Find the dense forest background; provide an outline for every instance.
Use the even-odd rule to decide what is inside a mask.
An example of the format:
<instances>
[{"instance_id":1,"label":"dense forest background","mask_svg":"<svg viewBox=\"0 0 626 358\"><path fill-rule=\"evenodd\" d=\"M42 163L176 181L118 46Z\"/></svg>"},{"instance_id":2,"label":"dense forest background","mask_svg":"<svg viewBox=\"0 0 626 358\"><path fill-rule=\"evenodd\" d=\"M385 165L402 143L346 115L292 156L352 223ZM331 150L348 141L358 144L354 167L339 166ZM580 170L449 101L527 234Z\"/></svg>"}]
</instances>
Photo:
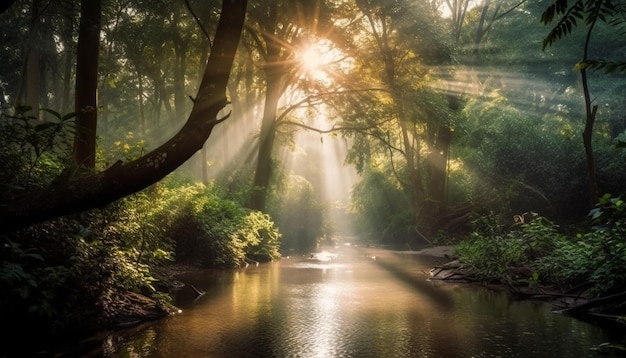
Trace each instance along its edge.
<instances>
[{"instance_id":1,"label":"dense forest background","mask_svg":"<svg viewBox=\"0 0 626 358\"><path fill-rule=\"evenodd\" d=\"M600 282L596 294L616 293L626 278L615 268L625 262L623 193L626 189L626 41L626 4L622 1L439 0L269 1L236 4L246 19L237 33L235 12L218 1L73 1L19 0L7 5L0 15L2 69L0 73L0 163L1 265L0 270L2 320L27 330L36 322L41 331L58 331L115 322L120 295L131 290L167 302L167 289L158 273L168 261L215 267L238 267L315 249L320 245L356 242L408 249L439 243L467 244L486 237L503 261L479 267L485 275L507 275L502 266L547 248L571 260L544 260L531 275L567 284L588 279ZM468 262L477 266L494 252L461 245ZM598 255L584 262L585 247L577 243L582 236ZM549 263L575 268L559 276ZM514 225L522 234L502 234ZM598 262L614 265L598 273Z\"/></svg>"}]
</instances>

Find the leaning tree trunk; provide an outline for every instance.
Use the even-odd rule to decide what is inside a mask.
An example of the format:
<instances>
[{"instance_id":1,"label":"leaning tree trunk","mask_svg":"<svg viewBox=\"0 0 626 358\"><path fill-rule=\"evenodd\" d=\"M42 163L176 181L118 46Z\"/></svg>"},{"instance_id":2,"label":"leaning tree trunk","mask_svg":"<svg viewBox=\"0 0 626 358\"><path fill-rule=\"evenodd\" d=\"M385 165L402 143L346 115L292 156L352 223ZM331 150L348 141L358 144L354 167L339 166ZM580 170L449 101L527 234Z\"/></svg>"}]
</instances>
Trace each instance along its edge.
<instances>
[{"instance_id":1,"label":"leaning tree trunk","mask_svg":"<svg viewBox=\"0 0 626 358\"><path fill-rule=\"evenodd\" d=\"M182 164L201 148L210 135L212 128L226 118L218 118L218 113L227 105L226 88L233 61L238 45L244 21L247 1L224 1L211 53L191 114L183 127L175 136L153 151L138 159L128 163L117 163L105 171L77 178L67 182L59 183L42 191L28 193L0 205L0 232L7 232L50 219L90 209L103 207L114 201L143 189L157 182Z\"/></svg>"}]
</instances>

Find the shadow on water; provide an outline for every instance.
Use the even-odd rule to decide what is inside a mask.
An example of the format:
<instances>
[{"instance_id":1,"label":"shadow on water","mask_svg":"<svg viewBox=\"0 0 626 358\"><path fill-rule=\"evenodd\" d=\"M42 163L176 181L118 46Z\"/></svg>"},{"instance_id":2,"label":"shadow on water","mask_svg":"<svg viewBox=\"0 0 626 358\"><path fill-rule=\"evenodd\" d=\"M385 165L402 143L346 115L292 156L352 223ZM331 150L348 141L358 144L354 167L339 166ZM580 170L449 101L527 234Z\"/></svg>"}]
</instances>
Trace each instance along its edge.
<instances>
[{"instance_id":1,"label":"shadow on water","mask_svg":"<svg viewBox=\"0 0 626 358\"><path fill-rule=\"evenodd\" d=\"M384 259L378 259L374 262L386 271L399 281L415 290L421 295L425 296L431 299L433 304L439 308L448 310L452 308L454 304L449 294L445 291L439 290L430 283L423 277L418 276L413 272L408 270L406 266L411 264L412 261L405 259L392 260Z\"/></svg>"},{"instance_id":2,"label":"shadow on water","mask_svg":"<svg viewBox=\"0 0 626 358\"><path fill-rule=\"evenodd\" d=\"M337 249L335 258L330 262L316 262L307 255L240 270L215 270L191 274L182 279L187 285L176 298L176 304L183 310L181 314L157 322L110 334L102 338L100 352L90 351L82 357L293 357L549 357L596 357L588 348L609 340L609 335L599 329L551 312L543 306L510 300L501 293L464 285L444 285L428 281L428 269L439 262L430 256L397 254L391 251L353 247ZM198 298L191 285L207 293Z\"/></svg>"}]
</instances>

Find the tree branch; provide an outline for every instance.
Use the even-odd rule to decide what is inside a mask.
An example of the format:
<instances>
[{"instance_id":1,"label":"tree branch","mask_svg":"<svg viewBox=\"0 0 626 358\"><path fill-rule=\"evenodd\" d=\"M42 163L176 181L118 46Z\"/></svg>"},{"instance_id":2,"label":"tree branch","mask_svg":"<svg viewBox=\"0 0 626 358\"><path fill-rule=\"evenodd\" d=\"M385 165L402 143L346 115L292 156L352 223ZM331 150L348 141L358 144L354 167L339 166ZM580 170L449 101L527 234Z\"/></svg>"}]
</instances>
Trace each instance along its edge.
<instances>
[{"instance_id":1,"label":"tree branch","mask_svg":"<svg viewBox=\"0 0 626 358\"><path fill-rule=\"evenodd\" d=\"M157 182L181 165L203 147L212 130L223 118L217 118L218 114L226 104L226 87L240 38L246 11L247 0L224 1L213 45L191 114L183 127L175 136L159 147L142 157L128 163L113 166L102 172L82 177L66 182L57 184L41 191L27 193L0 205L0 232L7 232L61 216L96 208L101 208L112 202L141 190Z\"/></svg>"}]
</instances>

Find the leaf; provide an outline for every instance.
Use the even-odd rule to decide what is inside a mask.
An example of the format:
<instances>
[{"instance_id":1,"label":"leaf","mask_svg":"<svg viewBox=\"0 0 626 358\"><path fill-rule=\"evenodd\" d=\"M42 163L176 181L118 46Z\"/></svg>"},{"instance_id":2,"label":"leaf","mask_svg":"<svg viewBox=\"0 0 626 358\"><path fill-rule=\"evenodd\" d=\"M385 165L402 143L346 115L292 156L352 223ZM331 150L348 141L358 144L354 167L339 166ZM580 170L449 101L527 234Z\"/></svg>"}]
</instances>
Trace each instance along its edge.
<instances>
[{"instance_id":1,"label":"leaf","mask_svg":"<svg viewBox=\"0 0 626 358\"><path fill-rule=\"evenodd\" d=\"M602 215L602 210L598 208L593 208L595 209L590 210L589 216L590 216L593 221Z\"/></svg>"},{"instance_id":2,"label":"leaf","mask_svg":"<svg viewBox=\"0 0 626 358\"><path fill-rule=\"evenodd\" d=\"M576 71L580 71L589 67L589 64L587 62L581 61L583 62L579 62L574 66L574 70Z\"/></svg>"},{"instance_id":3,"label":"leaf","mask_svg":"<svg viewBox=\"0 0 626 358\"><path fill-rule=\"evenodd\" d=\"M60 120L61 120L62 116L57 112L53 110L45 108L42 108L41 111L43 111L53 115L56 118Z\"/></svg>"},{"instance_id":4,"label":"leaf","mask_svg":"<svg viewBox=\"0 0 626 358\"><path fill-rule=\"evenodd\" d=\"M75 117L76 116L76 112L71 112L65 115L61 118L62 121L66 121Z\"/></svg>"},{"instance_id":5,"label":"leaf","mask_svg":"<svg viewBox=\"0 0 626 358\"><path fill-rule=\"evenodd\" d=\"M45 123L38 124L34 127L34 131L36 132L40 132L52 127L54 127L58 124L57 123L51 122L43 122Z\"/></svg>"}]
</instances>

